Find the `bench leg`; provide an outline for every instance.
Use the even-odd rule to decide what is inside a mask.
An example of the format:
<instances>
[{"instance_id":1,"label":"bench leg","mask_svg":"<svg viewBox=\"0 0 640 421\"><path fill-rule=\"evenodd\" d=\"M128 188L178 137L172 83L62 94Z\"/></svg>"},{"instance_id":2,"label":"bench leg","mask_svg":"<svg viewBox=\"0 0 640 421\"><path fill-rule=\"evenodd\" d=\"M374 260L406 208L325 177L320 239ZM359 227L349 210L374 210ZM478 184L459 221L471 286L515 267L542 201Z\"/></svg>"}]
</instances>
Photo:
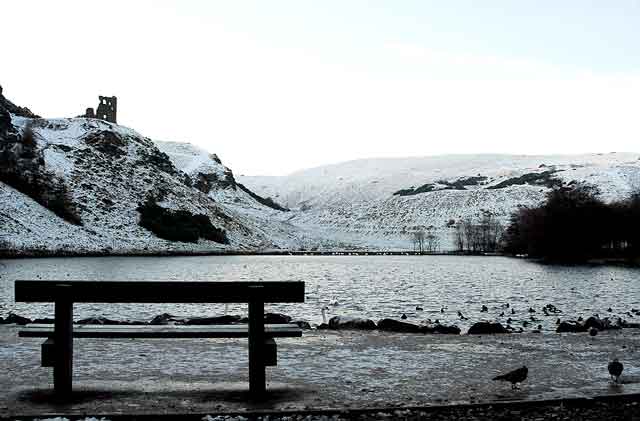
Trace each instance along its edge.
<instances>
[{"instance_id":1,"label":"bench leg","mask_svg":"<svg viewBox=\"0 0 640 421\"><path fill-rule=\"evenodd\" d=\"M260 397L266 390L266 386L265 365L263 359L263 354L262 350L264 341L264 302L250 301L249 306L249 381L250 395L253 397Z\"/></svg>"},{"instance_id":2,"label":"bench leg","mask_svg":"<svg viewBox=\"0 0 640 421\"><path fill-rule=\"evenodd\" d=\"M73 338L72 334L73 324L73 303L66 301L55 301L55 308L54 340L55 344L54 379L54 389L56 394L60 397L66 397L70 395L72 391L72 371L73 349Z\"/></svg>"}]
</instances>

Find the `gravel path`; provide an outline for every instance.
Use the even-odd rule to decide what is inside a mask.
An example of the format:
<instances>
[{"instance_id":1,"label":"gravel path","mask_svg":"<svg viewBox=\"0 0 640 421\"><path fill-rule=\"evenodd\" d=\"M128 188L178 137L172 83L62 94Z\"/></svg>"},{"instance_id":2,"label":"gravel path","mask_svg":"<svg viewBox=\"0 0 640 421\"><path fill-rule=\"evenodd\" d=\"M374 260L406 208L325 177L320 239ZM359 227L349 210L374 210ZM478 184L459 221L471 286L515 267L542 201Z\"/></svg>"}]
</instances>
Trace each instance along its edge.
<instances>
[{"instance_id":1,"label":"gravel path","mask_svg":"<svg viewBox=\"0 0 640 421\"><path fill-rule=\"evenodd\" d=\"M300 411L333 409L403 407L491 402L495 404L519 400L532 400L640 393L640 331L633 329L603 332L594 338L584 334L536 334L480 336L433 335L316 331L305 332L304 338L278 339L279 366L268 370L270 396L267 401L251 402L246 395L247 361L246 340L75 340L74 397L71 402L57 403L51 397L51 369L39 367L41 339L17 338L17 326L1 326L0 331L0 384L7 393L0 394L0 416L56 413L79 414L194 413L207 414L252 410L295 410ZM529 367L529 377L519 390L511 390L510 385L491 381L492 376L523 364ZM606 364L614 356L626 364L622 384L613 386L608 379ZM567 408L557 419L571 419ZM637 407L629 403L630 410Z\"/></svg>"}]
</instances>

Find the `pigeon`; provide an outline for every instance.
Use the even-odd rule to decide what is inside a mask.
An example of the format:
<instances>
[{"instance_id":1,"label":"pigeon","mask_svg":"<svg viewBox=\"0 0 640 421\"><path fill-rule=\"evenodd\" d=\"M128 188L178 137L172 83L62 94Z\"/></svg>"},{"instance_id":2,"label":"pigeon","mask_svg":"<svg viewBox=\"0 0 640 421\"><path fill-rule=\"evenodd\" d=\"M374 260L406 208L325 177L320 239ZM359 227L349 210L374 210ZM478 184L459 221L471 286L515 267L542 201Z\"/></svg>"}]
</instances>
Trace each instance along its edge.
<instances>
[{"instance_id":1,"label":"pigeon","mask_svg":"<svg viewBox=\"0 0 640 421\"><path fill-rule=\"evenodd\" d=\"M505 313L503 312L501 312L499 316L500 317L504 317Z\"/></svg>"},{"instance_id":2,"label":"pigeon","mask_svg":"<svg viewBox=\"0 0 640 421\"><path fill-rule=\"evenodd\" d=\"M407 319L407 315L403 313L401 317L402 320Z\"/></svg>"},{"instance_id":3,"label":"pigeon","mask_svg":"<svg viewBox=\"0 0 640 421\"><path fill-rule=\"evenodd\" d=\"M515 311L512 307L511 312L511 314L515 314Z\"/></svg>"},{"instance_id":4,"label":"pigeon","mask_svg":"<svg viewBox=\"0 0 640 421\"><path fill-rule=\"evenodd\" d=\"M481 312L488 312L488 307L486 305L482 305Z\"/></svg>"},{"instance_id":5,"label":"pigeon","mask_svg":"<svg viewBox=\"0 0 640 421\"><path fill-rule=\"evenodd\" d=\"M608 364L608 370L610 375L613 380L615 376L615 382L618 383L620 375L622 374L623 368L623 364L619 362L617 358L616 357L613 361Z\"/></svg>"},{"instance_id":6,"label":"pigeon","mask_svg":"<svg viewBox=\"0 0 640 421\"><path fill-rule=\"evenodd\" d=\"M494 377L492 380L496 381L506 381L512 383L512 389L515 389L517 384L523 382L527 377L528 372L528 368L523 365L523 366L508 373Z\"/></svg>"}]
</instances>

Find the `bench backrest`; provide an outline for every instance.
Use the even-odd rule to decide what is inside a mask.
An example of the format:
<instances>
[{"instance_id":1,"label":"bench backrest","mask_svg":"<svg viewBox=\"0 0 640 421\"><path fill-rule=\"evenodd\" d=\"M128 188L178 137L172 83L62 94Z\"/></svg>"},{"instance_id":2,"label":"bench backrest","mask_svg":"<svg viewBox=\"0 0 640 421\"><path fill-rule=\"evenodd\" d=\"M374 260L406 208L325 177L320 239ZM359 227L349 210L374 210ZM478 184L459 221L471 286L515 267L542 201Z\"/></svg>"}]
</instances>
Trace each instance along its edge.
<instances>
[{"instance_id":1,"label":"bench backrest","mask_svg":"<svg viewBox=\"0 0 640 421\"><path fill-rule=\"evenodd\" d=\"M16 280L15 285L15 302L46 302L63 301L93 303L241 303L256 302L271 303L304 302L304 282L214 282L204 281L200 282L186 281L88 281Z\"/></svg>"}]
</instances>

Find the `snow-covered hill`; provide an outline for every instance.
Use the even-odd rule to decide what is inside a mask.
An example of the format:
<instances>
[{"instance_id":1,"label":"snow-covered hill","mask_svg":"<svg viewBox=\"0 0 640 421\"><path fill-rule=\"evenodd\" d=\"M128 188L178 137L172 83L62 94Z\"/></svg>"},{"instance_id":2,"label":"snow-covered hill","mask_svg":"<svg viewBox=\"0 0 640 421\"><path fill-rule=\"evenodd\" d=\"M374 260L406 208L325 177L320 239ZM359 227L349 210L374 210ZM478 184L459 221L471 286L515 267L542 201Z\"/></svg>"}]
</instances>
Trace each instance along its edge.
<instances>
[{"instance_id":1,"label":"snow-covered hill","mask_svg":"<svg viewBox=\"0 0 640 421\"><path fill-rule=\"evenodd\" d=\"M291 224L363 247L390 249L411 248L410 233L420 227L433 227L444 249L453 249L451 220L477 219L489 211L505 224L510 213L520 206L534 206L540 203L553 185L576 183L588 183L598 187L604 200L609 201L625 198L633 191L640 190L640 153L610 153L556 156L492 155L460 155L408 158L358 160L306 170L281 177L238 177L240 181L260 195L272 197L293 210L286 217Z\"/></svg>"},{"instance_id":2,"label":"snow-covered hill","mask_svg":"<svg viewBox=\"0 0 640 421\"><path fill-rule=\"evenodd\" d=\"M50 252L63 251L71 253L146 253L170 251L261 250L279 248L299 248L299 243L295 228L272 216L284 212L261 204L253 193L237 186L232 173L217 157L186 143L154 142L131 129L97 119L78 118L52 119L35 118L24 112L22 116L11 113L4 106L0 131L0 159L2 167L0 182L0 248ZM228 243L202 239L194 243L165 240L142 226L140 205L150 201L163 209L185 211L185 215L205 215L213 228L224 230Z\"/></svg>"},{"instance_id":3,"label":"snow-covered hill","mask_svg":"<svg viewBox=\"0 0 640 421\"><path fill-rule=\"evenodd\" d=\"M283 177L237 177L213 154L187 143L153 141L131 129L94 118L45 119L9 102L0 92L0 248L71 253L139 253L237 250L260 251L274 249L346 249L351 248L410 249L412 231L429 227L439 236L442 249L451 249L455 222L478 219L488 211L504 223L517 207L538 205L552 186L586 183L598 186L605 201L619 200L640 189L640 153L620 153L561 156L464 155L411 158L359 160L305 170ZM192 242L170 241L171 233L161 232L173 226L164 217L187 223L197 239Z\"/></svg>"}]
</instances>

